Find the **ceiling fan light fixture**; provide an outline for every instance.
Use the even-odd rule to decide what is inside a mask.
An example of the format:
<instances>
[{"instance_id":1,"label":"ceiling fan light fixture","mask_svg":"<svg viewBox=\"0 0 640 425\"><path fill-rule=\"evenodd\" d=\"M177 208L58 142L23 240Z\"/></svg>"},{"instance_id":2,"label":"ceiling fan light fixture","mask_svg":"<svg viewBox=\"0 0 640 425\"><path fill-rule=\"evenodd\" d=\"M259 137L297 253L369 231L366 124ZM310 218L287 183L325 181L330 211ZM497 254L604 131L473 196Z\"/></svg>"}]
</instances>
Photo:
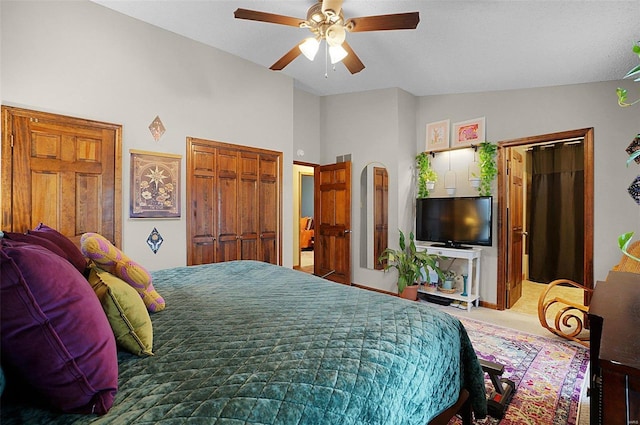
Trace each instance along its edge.
<instances>
[{"instance_id":1,"label":"ceiling fan light fixture","mask_svg":"<svg viewBox=\"0 0 640 425\"><path fill-rule=\"evenodd\" d=\"M324 14L322 10L322 6L321 3L316 3L309 8L307 12L307 21L312 21L316 23L321 23L325 18Z\"/></svg>"},{"instance_id":2,"label":"ceiling fan light fixture","mask_svg":"<svg viewBox=\"0 0 640 425\"><path fill-rule=\"evenodd\" d=\"M343 26L339 24L333 24L326 29L325 36L327 43L331 46L341 46L344 41L345 41L346 37L346 32Z\"/></svg>"},{"instance_id":3,"label":"ceiling fan light fixture","mask_svg":"<svg viewBox=\"0 0 640 425\"><path fill-rule=\"evenodd\" d=\"M313 61L317 52L319 48L320 42L317 38L309 37L302 43L299 46L300 51L304 54L305 57L311 61Z\"/></svg>"},{"instance_id":4,"label":"ceiling fan light fixture","mask_svg":"<svg viewBox=\"0 0 640 425\"><path fill-rule=\"evenodd\" d=\"M329 48L329 52L331 63L334 64L339 62L343 60L348 54L348 52L340 45L336 45L338 46L330 46Z\"/></svg>"}]
</instances>

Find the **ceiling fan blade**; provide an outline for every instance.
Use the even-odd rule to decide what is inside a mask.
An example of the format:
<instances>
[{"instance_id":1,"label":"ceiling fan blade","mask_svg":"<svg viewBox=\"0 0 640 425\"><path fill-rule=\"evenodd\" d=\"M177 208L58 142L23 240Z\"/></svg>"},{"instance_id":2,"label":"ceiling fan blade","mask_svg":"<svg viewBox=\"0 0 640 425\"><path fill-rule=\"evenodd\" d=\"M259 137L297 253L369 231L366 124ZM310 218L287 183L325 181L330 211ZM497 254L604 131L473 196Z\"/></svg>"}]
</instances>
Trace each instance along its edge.
<instances>
[{"instance_id":1,"label":"ceiling fan blade","mask_svg":"<svg viewBox=\"0 0 640 425\"><path fill-rule=\"evenodd\" d=\"M403 13L362 17L352 18L348 20L345 26L348 31L353 32L378 31L387 30L415 29L419 22L419 12L409 12L407 13Z\"/></svg>"},{"instance_id":2,"label":"ceiling fan blade","mask_svg":"<svg viewBox=\"0 0 640 425\"><path fill-rule=\"evenodd\" d=\"M272 70L278 71L281 70L285 67L295 59L302 53L299 47L302 42L301 42L284 55L269 68Z\"/></svg>"},{"instance_id":3,"label":"ceiling fan blade","mask_svg":"<svg viewBox=\"0 0 640 425\"><path fill-rule=\"evenodd\" d=\"M364 65L348 43L346 41L341 45L348 53L346 57L342 60L343 64L347 67L351 74L355 74L359 72L365 68L365 65Z\"/></svg>"},{"instance_id":4,"label":"ceiling fan blade","mask_svg":"<svg viewBox=\"0 0 640 425\"><path fill-rule=\"evenodd\" d=\"M238 19L252 20L257 21L278 24L298 27L305 20L298 18L281 15L239 8L234 13L234 17Z\"/></svg>"},{"instance_id":5,"label":"ceiling fan blade","mask_svg":"<svg viewBox=\"0 0 640 425\"><path fill-rule=\"evenodd\" d=\"M322 7L321 9L324 14L331 16L338 16L340 13L343 1L344 0L322 0Z\"/></svg>"}]
</instances>

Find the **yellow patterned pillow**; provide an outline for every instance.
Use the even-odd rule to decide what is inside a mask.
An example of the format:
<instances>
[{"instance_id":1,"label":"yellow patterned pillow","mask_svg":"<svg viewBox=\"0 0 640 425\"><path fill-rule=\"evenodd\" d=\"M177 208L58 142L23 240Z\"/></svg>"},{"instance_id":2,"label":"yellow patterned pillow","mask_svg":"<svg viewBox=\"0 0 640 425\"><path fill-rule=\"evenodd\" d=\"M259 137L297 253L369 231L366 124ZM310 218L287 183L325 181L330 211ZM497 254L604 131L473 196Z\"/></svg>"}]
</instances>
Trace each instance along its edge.
<instances>
[{"instance_id":1,"label":"yellow patterned pillow","mask_svg":"<svg viewBox=\"0 0 640 425\"><path fill-rule=\"evenodd\" d=\"M131 259L108 240L102 236L96 233L84 233L81 238L81 251L101 268L115 275L123 280L133 287L141 296L147 308L150 312L159 312L165 308L165 301L158 293L153 286L151 276L145 268Z\"/></svg>"},{"instance_id":2,"label":"yellow patterned pillow","mask_svg":"<svg viewBox=\"0 0 640 425\"><path fill-rule=\"evenodd\" d=\"M127 283L115 276L95 266L91 266L88 280L101 303L111 327L118 345L127 351L140 356L153 356L152 348L153 344L153 334L152 323L146 308L138 293Z\"/></svg>"}]
</instances>

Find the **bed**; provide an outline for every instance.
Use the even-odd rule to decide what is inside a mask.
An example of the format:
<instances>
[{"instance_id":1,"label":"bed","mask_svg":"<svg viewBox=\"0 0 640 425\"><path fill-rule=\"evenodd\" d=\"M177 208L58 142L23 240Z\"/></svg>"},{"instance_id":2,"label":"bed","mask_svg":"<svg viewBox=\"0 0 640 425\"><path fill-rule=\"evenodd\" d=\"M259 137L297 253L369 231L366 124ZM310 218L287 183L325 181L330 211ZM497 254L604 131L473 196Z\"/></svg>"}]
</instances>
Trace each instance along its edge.
<instances>
[{"instance_id":1,"label":"bed","mask_svg":"<svg viewBox=\"0 0 640 425\"><path fill-rule=\"evenodd\" d=\"M477 418L487 415L483 373L464 328L458 319L427 305L353 287L348 287L290 269L254 261L234 261L224 263L174 268L152 272L153 284L166 300L166 309L152 314L154 356L140 357L118 350L118 390L112 408L104 416L58 413L44 407L2 396L1 424L38 423L79 424L199 424L427 424L458 401L463 388L469 392L469 403Z\"/></svg>"}]
</instances>

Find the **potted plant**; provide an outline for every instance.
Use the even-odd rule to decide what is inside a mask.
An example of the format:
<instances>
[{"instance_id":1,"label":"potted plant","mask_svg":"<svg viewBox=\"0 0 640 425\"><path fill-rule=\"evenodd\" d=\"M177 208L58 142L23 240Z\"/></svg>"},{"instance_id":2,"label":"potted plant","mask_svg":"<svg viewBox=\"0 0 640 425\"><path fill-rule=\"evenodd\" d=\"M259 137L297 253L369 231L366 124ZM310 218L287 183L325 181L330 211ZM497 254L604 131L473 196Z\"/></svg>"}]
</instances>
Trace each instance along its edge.
<instances>
[{"instance_id":1,"label":"potted plant","mask_svg":"<svg viewBox=\"0 0 640 425\"><path fill-rule=\"evenodd\" d=\"M431 167L429 153L423 152L416 156L416 162L418 170L418 198L425 198L429 196L429 190L433 189L438 178L437 173Z\"/></svg>"},{"instance_id":2,"label":"potted plant","mask_svg":"<svg viewBox=\"0 0 640 425\"><path fill-rule=\"evenodd\" d=\"M441 288L447 290L452 290L453 288L453 283L457 276L455 272L452 270L447 270L443 272L443 275Z\"/></svg>"},{"instance_id":3,"label":"potted plant","mask_svg":"<svg viewBox=\"0 0 640 425\"><path fill-rule=\"evenodd\" d=\"M391 268L397 269L398 273L398 292L401 297L412 300L417 300L417 294L418 284L421 279L422 275L421 271L424 267L428 267L436 271L441 278L443 274L437 265L438 255L428 254L424 251L418 251L415 245L413 231L409 236L409 245L405 243L405 234L400 230L399 243L399 249L386 248L380 256L378 262L385 262L384 272Z\"/></svg>"},{"instance_id":4,"label":"potted plant","mask_svg":"<svg viewBox=\"0 0 640 425\"><path fill-rule=\"evenodd\" d=\"M498 173L496 161L497 145L485 141L480 143L479 150L480 174L480 179L479 194L482 196L490 196L492 191L492 184Z\"/></svg>"}]
</instances>

